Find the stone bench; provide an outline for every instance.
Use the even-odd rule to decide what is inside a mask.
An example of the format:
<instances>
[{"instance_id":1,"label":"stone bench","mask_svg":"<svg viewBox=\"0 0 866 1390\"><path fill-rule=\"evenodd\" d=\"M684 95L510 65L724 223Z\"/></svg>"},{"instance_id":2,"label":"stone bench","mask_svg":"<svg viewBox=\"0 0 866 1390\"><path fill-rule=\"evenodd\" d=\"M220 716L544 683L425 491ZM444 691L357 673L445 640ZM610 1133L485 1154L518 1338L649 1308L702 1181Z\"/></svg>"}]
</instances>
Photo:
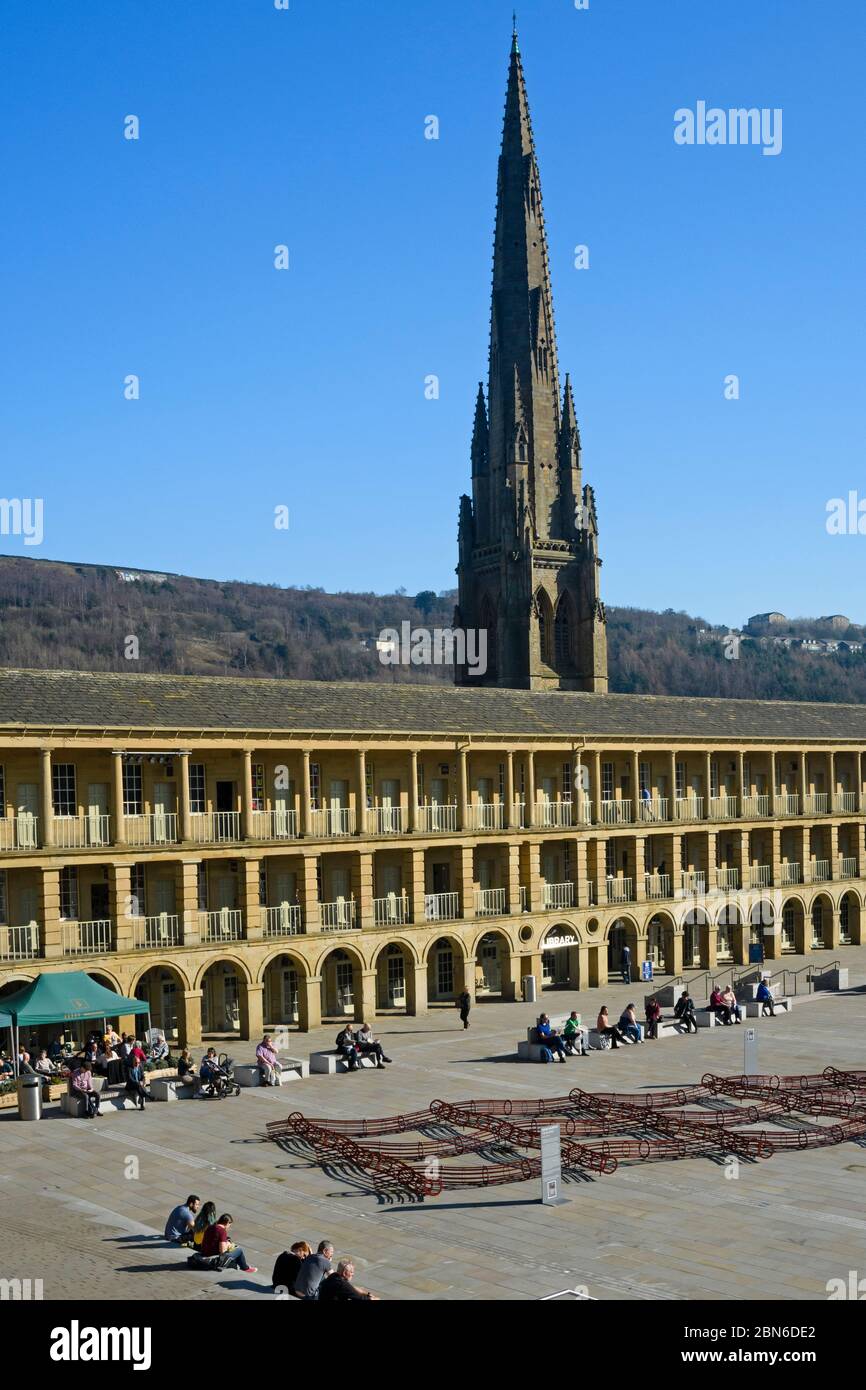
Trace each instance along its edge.
<instances>
[{"instance_id":1,"label":"stone bench","mask_svg":"<svg viewBox=\"0 0 866 1390\"><path fill-rule=\"evenodd\" d=\"M348 1072L349 1068L347 1060L340 1054L332 1052L319 1052L310 1054L309 1065L309 1072L316 1074L326 1074L330 1075ZM358 1059L358 1066L376 1069L376 1063L373 1057L361 1055Z\"/></svg>"},{"instance_id":2,"label":"stone bench","mask_svg":"<svg viewBox=\"0 0 866 1390\"><path fill-rule=\"evenodd\" d=\"M194 1098L198 1089L194 1084L181 1082L178 1077L157 1078L152 1082L150 1088L153 1100L163 1102L171 1102L181 1099Z\"/></svg>"},{"instance_id":3,"label":"stone bench","mask_svg":"<svg viewBox=\"0 0 866 1390\"><path fill-rule=\"evenodd\" d=\"M751 1018L761 1017L763 1005L759 1000L750 1000L746 1002L745 1009L746 1017ZM774 997L773 1001L776 1012L789 1012L793 1005L793 999L786 997Z\"/></svg>"},{"instance_id":4,"label":"stone bench","mask_svg":"<svg viewBox=\"0 0 866 1390\"><path fill-rule=\"evenodd\" d=\"M104 1115L121 1110L134 1110L138 1109L136 1102L130 1097L121 1092L120 1094L100 1094L100 1114ZM61 1113L73 1117L82 1118L86 1116L85 1102L80 1096L66 1094L60 1097Z\"/></svg>"},{"instance_id":5,"label":"stone bench","mask_svg":"<svg viewBox=\"0 0 866 1390\"><path fill-rule=\"evenodd\" d=\"M525 1041L518 1041L518 1060L542 1063L546 1061L544 1053L551 1050L541 1043ZM580 1054L573 1053L567 1055L576 1056ZM554 1061L557 1054L553 1052Z\"/></svg>"},{"instance_id":6,"label":"stone bench","mask_svg":"<svg viewBox=\"0 0 866 1390\"><path fill-rule=\"evenodd\" d=\"M280 1069L279 1080L281 1086L292 1081L305 1078L310 1075L310 1062L301 1059L289 1058L279 1058ZM243 1064L233 1068L234 1078L241 1087L257 1087L262 1085L261 1075L257 1064Z\"/></svg>"}]
</instances>

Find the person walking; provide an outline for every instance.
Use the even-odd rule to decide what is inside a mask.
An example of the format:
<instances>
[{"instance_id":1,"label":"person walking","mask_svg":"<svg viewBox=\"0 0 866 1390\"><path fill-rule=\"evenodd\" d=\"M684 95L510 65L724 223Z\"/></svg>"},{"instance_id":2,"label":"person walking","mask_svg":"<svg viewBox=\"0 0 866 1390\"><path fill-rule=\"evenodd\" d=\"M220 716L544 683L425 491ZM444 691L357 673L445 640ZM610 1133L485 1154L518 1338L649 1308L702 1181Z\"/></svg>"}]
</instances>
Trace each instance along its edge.
<instances>
[{"instance_id":1,"label":"person walking","mask_svg":"<svg viewBox=\"0 0 866 1390\"><path fill-rule=\"evenodd\" d=\"M620 965L623 983L631 983L631 953L628 945L624 945L621 954Z\"/></svg>"},{"instance_id":2,"label":"person walking","mask_svg":"<svg viewBox=\"0 0 866 1390\"><path fill-rule=\"evenodd\" d=\"M457 1005L464 1030L469 1028L469 1015L472 1004L472 1000L468 990L464 988L458 997Z\"/></svg>"}]
</instances>

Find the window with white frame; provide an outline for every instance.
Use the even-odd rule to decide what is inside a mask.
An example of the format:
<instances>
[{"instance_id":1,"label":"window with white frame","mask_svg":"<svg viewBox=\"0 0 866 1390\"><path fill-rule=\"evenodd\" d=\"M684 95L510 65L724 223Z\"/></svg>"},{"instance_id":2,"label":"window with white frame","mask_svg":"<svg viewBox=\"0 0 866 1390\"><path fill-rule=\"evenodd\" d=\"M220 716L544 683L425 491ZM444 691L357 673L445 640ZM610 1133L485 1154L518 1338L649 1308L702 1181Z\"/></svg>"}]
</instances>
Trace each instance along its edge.
<instances>
[{"instance_id":1,"label":"window with white frame","mask_svg":"<svg viewBox=\"0 0 866 1390\"><path fill-rule=\"evenodd\" d=\"M505 771L506 773L505 764L500 763L498 769L498 791L500 802L505 801L506 780Z\"/></svg>"},{"instance_id":2,"label":"window with white frame","mask_svg":"<svg viewBox=\"0 0 866 1390\"><path fill-rule=\"evenodd\" d=\"M686 766L685 762L677 762L675 769L675 785L676 789L675 793L677 799L684 799L686 795Z\"/></svg>"},{"instance_id":3,"label":"window with white frame","mask_svg":"<svg viewBox=\"0 0 866 1390\"><path fill-rule=\"evenodd\" d=\"M650 764L642 761L639 765L639 791L642 798L646 792L648 795L651 791L652 776Z\"/></svg>"},{"instance_id":4,"label":"window with white frame","mask_svg":"<svg viewBox=\"0 0 866 1390\"><path fill-rule=\"evenodd\" d=\"M607 840L605 847L606 877L616 877L616 856L615 844L613 840Z\"/></svg>"},{"instance_id":5,"label":"window with white frame","mask_svg":"<svg viewBox=\"0 0 866 1390\"><path fill-rule=\"evenodd\" d=\"M189 768L189 787L190 809L191 813L203 813L206 809L206 789L205 764L191 764Z\"/></svg>"},{"instance_id":6,"label":"window with white frame","mask_svg":"<svg viewBox=\"0 0 866 1390\"><path fill-rule=\"evenodd\" d=\"M710 796L716 799L719 795L719 765L717 761L712 761L710 765Z\"/></svg>"},{"instance_id":7,"label":"window with white frame","mask_svg":"<svg viewBox=\"0 0 866 1390\"><path fill-rule=\"evenodd\" d=\"M261 863L259 868L258 883L259 905L266 906L268 899L268 888L267 867L265 863Z\"/></svg>"},{"instance_id":8,"label":"window with white frame","mask_svg":"<svg viewBox=\"0 0 866 1390\"><path fill-rule=\"evenodd\" d=\"M366 805L367 809L372 809L374 802L374 765L367 759L365 766L365 791Z\"/></svg>"},{"instance_id":9,"label":"window with white frame","mask_svg":"<svg viewBox=\"0 0 866 1390\"><path fill-rule=\"evenodd\" d=\"M609 801L614 799L614 764L610 762L606 762L602 764L602 801Z\"/></svg>"},{"instance_id":10,"label":"window with white frame","mask_svg":"<svg viewBox=\"0 0 866 1390\"><path fill-rule=\"evenodd\" d=\"M251 769L252 793L252 811L265 811L265 773L264 764L254 762Z\"/></svg>"},{"instance_id":11,"label":"window with white frame","mask_svg":"<svg viewBox=\"0 0 866 1390\"><path fill-rule=\"evenodd\" d=\"M310 764L310 803L312 809L319 809L320 805L320 793L321 789L320 776L320 764L312 762Z\"/></svg>"},{"instance_id":12,"label":"window with white frame","mask_svg":"<svg viewBox=\"0 0 866 1390\"><path fill-rule=\"evenodd\" d=\"M75 764L55 764L52 769L53 812L55 816L74 816L77 811Z\"/></svg>"},{"instance_id":13,"label":"window with white frame","mask_svg":"<svg viewBox=\"0 0 866 1390\"><path fill-rule=\"evenodd\" d=\"M63 866L60 871L60 918L71 920L77 920L79 911L78 900L78 870L76 866Z\"/></svg>"},{"instance_id":14,"label":"window with white frame","mask_svg":"<svg viewBox=\"0 0 866 1390\"><path fill-rule=\"evenodd\" d=\"M127 816L134 816L141 815L143 810L142 768L140 763L124 761L122 765L122 780L123 814Z\"/></svg>"},{"instance_id":15,"label":"window with white frame","mask_svg":"<svg viewBox=\"0 0 866 1390\"><path fill-rule=\"evenodd\" d=\"M130 885L130 908L129 915L139 917L146 915L145 891L146 891L145 865L141 863L135 863L131 866Z\"/></svg>"},{"instance_id":16,"label":"window with white frame","mask_svg":"<svg viewBox=\"0 0 866 1390\"><path fill-rule=\"evenodd\" d=\"M525 798L526 780L526 768L524 763L521 762L519 772L519 789L521 801Z\"/></svg>"},{"instance_id":17,"label":"window with white frame","mask_svg":"<svg viewBox=\"0 0 866 1390\"><path fill-rule=\"evenodd\" d=\"M199 911L206 911L208 906L207 899L207 868L205 863L202 862L197 865L197 902Z\"/></svg>"},{"instance_id":18,"label":"window with white frame","mask_svg":"<svg viewBox=\"0 0 866 1390\"><path fill-rule=\"evenodd\" d=\"M572 768L571 763L567 762L562 764L562 780L561 780L563 800L568 801L572 799Z\"/></svg>"}]
</instances>

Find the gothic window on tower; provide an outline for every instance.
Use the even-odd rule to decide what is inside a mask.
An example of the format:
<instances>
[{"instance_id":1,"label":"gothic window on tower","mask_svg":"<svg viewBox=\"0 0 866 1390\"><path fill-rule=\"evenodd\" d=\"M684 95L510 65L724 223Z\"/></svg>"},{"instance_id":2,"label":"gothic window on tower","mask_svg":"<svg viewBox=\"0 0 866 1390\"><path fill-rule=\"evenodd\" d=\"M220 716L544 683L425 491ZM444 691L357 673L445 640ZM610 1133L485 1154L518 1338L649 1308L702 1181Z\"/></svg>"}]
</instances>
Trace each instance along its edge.
<instances>
[{"instance_id":1,"label":"gothic window on tower","mask_svg":"<svg viewBox=\"0 0 866 1390\"><path fill-rule=\"evenodd\" d=\"M556 613L555 626L555 656L557 670L568 669L572 663L572 633L571 606L567 595L563 595L559 602Z\"/></svg>"},{"instance_id":2,"label":"gothic window on tower","mask_svg":"<svg viewBox=\"0 0 866 1390\"><path fill-rule=\"evenodd\" d=\"M549 598L543 590L539 589L536 595L536 605L538 616L539 652L541 661L550 666L553 664L553 653L554 629L552 606Z\"/></svg>"}]
</instances>

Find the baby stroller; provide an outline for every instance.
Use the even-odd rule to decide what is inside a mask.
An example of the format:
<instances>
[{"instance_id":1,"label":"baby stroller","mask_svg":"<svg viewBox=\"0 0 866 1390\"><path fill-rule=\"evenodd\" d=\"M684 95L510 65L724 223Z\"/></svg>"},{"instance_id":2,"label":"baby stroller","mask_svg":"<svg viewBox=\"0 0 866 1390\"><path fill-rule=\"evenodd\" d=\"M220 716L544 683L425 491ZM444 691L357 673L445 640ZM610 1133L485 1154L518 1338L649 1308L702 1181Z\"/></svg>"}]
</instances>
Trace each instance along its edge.
<instances>
[{"instance_id":1,"label":"baby stroller","mask_svg":"<svg viewBox=\"0 0 866 1390\"><path fill-rule=\"evenodd\" d=\"M239 1095L241 1088L235 1079L233 1073L233 1060L224 1053L217 1057L217 1071L213 1075L211 1080L202 1083L200 1095L210 1097L223 1098Z\"/></svg>"}]
</instances>

